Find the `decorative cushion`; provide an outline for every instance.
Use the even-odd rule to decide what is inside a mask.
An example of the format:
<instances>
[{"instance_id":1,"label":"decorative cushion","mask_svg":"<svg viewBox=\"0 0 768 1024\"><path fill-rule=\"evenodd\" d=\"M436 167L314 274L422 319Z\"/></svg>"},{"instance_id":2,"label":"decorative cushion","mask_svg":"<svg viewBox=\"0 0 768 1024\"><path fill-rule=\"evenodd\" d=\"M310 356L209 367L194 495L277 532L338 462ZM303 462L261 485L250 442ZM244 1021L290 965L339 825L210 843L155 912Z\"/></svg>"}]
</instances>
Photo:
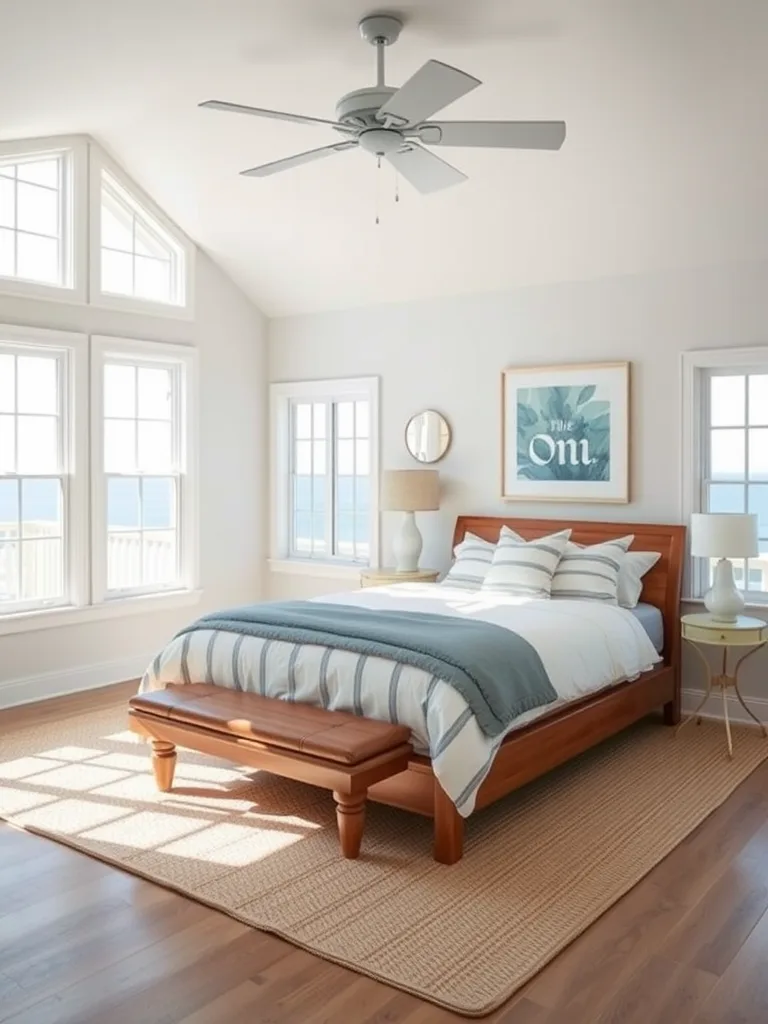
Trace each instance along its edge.
<instances>
[{"instance_id":1,"label":"decorative cushion","mask_svg":"<svg viewBox=\"0 0 768 1024\"><path fill-rule=\"evenodd\" d=\"M553 576L566 547L571 530L567 530L526 542L507 527L503 527L493 557L493 561L482 584L483 591L535 598L549 598Z\"/></svg>"},{"instance_id":2,"label":"decorative cushion","mask_svg":"<svg viewBox=\"0 0 768 1024\"><path fill-rule=\"evenodd\" d=\"M496 545L468 532L463 539L454 549L455 560L440 585L465 589L479 590L491 565Z\"/></svg>"},{"instance_id":3,"label":"decorative cushion","mask_svg":"<svg viewBox=\"0 0 768 1024\"><path fill-rule=\"evenodd\" d=\"M619 575L618 588L618 602L620 606L627 608L634 608L638 605L642 591L642 577L657 563L661 556L660 552L650 552L628 551L623 559Z\"/></svg>"},{"instance_id":4,"label":"decorative cushion","mask_svg":"<svg viewBox=\"0 0 768 1024\"><path fill-rule=\"evenodd\" d=\"M585 547L569 543L553 577L551 591L552 598L587 600L618 604L618 583L621 566L628 548L634 539L633 534L621 538Z\"/></svg>"}]
</instances>

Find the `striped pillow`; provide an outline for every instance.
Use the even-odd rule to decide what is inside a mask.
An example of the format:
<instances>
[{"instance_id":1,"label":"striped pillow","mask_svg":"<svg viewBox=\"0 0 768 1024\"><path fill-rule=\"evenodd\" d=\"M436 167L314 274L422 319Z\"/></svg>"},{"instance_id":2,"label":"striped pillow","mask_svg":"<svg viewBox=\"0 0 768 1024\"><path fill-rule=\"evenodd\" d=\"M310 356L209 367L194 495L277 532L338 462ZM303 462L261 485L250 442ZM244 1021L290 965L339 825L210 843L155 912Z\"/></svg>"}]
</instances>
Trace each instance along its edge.
<instances>
[{"instance_id":1,"label":"striped pillow","mask_svg":"<svg viewBox=\"0 0 768 1024\"><path fill-rule=\"evenodd\" d=\"M635 536L629 535L622 538L586 547L569 543L554 575L551 591L552 598L588 600L618 604L618 584L622 561Z\"/></svg>"},{"instance_id":2,"label":"striped pillow","mask_svg":"<svg viewBox=\"0 0 768 1024\"><path fill-rule=\"evenodd\" d=\"M526 542L503 526L491 566L482 584L483 591L535 598L549 598L553 576L566 547L571 531L567 530Z\"/></svg>"},{"instance_id":3,"label":"striped pillow","mask_svg":"<svg viewBox=\"0 0 768 1024\"><path fill-rule=\"evenodd\" d=\"M455 560L445 577L440 583L444 586L475 590L479 590L491 565L496 545L468 532L462 541L454 549Z\"/></svg>"}]
</instances>

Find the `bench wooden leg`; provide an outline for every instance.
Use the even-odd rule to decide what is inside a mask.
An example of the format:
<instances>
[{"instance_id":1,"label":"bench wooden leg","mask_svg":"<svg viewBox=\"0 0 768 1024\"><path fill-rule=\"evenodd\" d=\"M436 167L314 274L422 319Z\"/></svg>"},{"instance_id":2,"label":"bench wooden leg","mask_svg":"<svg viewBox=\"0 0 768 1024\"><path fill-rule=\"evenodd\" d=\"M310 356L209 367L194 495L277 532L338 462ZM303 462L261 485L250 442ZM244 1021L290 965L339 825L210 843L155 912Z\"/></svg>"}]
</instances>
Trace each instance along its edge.
<instances>
[{"instance_id":1,"label":"bench wooden leg","mask_svg":"<svg viewBox=\"0 0 768 1024\"><path fill-rule=\"evenodd\" d=\"M451 865L462 859L463 851L464 820L436 779L434 785L434 841L433 852L434 860L442 864Z\"/></svg>"},{"instance_id":2,"label":"bench wooden leg","mask_svg":"<svg viewBox=\"0 0 768 1024\"><path fill-rule=\"evenodd\" d=\"M367 791L360 794L350 795L334 791L333 796L336 803L336 813L342 853L346 859L356 859L359 855L363 831Z\"/></svg>"},{"instance_id":3,"label":"bench wooden leg","mask_svg":"<svg viewBox=\"0 0 768 1024\"><path fill-rule=\"evenodd\" d=\"M174 744L162 740L152 739L152 765L157 787L162 792L168 792L172 787L176 761L176 749Z\"/></svg>"}]
</instances>

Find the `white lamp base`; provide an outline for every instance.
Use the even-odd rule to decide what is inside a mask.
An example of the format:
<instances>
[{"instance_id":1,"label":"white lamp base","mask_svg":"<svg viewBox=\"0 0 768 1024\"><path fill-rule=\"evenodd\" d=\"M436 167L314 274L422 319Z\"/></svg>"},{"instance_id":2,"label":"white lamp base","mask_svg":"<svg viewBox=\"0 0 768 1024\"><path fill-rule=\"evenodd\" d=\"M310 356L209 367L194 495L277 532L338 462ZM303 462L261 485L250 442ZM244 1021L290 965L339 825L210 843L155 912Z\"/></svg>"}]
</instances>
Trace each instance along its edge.
<instances>
[{"instance_id":1,"label":"white lamp base","mask_svg":"<svg viewBox=\"0 0 768 1024\"><path fill-rule=\"evenodd\" d=\"M418 571L418 563L423 544L421 535L415 521L415 513L406 511L399 531L393 539L393 551L396 571L405 573Z\"/></svg>"},{"instance_id":2,"label":"white lamp base","mask_svg":"<svg viewBox=\"0 0 768 1024\"><path fill-rule=\"evenodd\" d=\"M743 612L745 604L744 597L737 589L735 585L731 560L722 557L717 563L714 570L713 585L706 595L704 601L705 606L715 620L725 623L733 623L739 614Z\"/></svg>"}]
</instances>

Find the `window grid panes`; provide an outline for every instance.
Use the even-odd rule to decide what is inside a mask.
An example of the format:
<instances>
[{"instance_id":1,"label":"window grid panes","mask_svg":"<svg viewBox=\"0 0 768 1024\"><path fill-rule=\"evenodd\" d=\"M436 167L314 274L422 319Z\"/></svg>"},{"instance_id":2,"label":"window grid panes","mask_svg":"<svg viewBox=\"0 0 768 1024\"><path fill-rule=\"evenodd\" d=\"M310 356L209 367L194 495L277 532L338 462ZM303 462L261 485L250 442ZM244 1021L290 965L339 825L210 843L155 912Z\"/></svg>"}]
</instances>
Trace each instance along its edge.
<instances>
[{"instance_id":1,"label":"window grid panes","mask_svg":"<svg viewBox=\"0 0 768 1024\"><path fill-rule=\"evenodd\" d=\"M64 603L67 598L66 575L66 527L67 483L63 420L63 356L31 347L0 346L0 614Z\"/></svg>"},{"instance_id":2,"label":"window grid panes","mask_svg":"<svg viewBox=\"0 0 768 1024\"><path fill-rule=\"evenodd\" d=\"M184 257L181 250L152 218L142 210L107 172L102 172L101 223L101 292L166 304L184 305Z\"/></svg>"},{"instance_id":3,"label":"window grid panes","mask_svg":"<svg viewBox=\"0 0 768 1024\"><path fill-rule=\"evenodd\" d=\"M66 220L65 177L65 158L63 154L47 154L26 160L17 159L13 162L0 163L0 277L61 287L67 283L65 224Z\"/></svg>"},{"instance_id":4,"label":"window grid panes","mask_svg":"<svg viewBox=\"0 0 768 1024\"><path fill-rule=\"evenodd\" d=\"M291 470L290 475L291 553L293 557L328 559L367 564L370 556L371 515L370 510L371 469L370 464L370 407L367 399L340 401L296 401L291 404Z\"/></svg>"},{"instance_id":5,"label":"window grid panes","mask_svg":"<svg viewBox=\"0 0 768 1024\"><path fill-rule=\"evenodd\" d=\"M727 372L713 371L707 376L703 406L705 428L703 450L702 510L715 513L755 513L758 517L759 553L757 558L746 560L733 560L734 576L738 587L748 593L750 600L768 600L768 368L751 372ZM700 591L706 590L710 584L716 559L706 561Z\"/></svg>"},{"instance_id":6,"label":"window grid panes","mask_svg":"<svg viewBox=\"0 0 768 1024\"><path fill-rule=\"evenodd\" d=\"M104 365L104 462L106 497L107 593L148 592L180 586L180 530L181 458L179 378L174 366L109 360Z\"/></svg>"}]
</instances>

